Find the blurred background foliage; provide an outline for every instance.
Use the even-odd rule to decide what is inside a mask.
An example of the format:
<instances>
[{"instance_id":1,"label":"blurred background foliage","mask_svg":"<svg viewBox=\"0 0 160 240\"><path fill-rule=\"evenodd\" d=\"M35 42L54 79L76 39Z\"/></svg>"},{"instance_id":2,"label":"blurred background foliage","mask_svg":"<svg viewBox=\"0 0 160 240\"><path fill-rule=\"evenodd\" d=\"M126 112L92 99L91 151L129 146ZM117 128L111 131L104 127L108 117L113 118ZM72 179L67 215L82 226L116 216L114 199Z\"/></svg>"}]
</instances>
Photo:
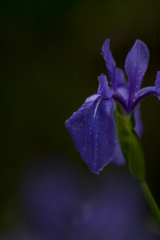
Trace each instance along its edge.
<instances>
[{"instance_id":1,"label":"blurred background foliage","mask_svg":"<svg viewBox=\"0 0 160 240\"><path fill-rule=\"evenodd\" d=\"M0 229L7 229L7 216L10 203L15 197L22 166L30 155L46 152L56 152L68 155L72 160L73 164L77 165L82 173L92 175L81 159L65 127L64 122L75 111L79 108L87 97L97 92L98 85L97 76L102 73L107 74L105 63L101 54L101 47L106 38L110 38L112 52L118 67L123 68L126 55L133 45L136 39L140 39L146 43L150 52L150 59L149 66L143 81L143 86L154 85L156 73L160 68L160 0L134 0L129 1L109 0L43 0L39 1L33 0L8 0L0 2L0 82L1 114L1 150L0 173ZM145 154L147 167L147 179L150 187L158 203L160 204L160 193L159 189L160 179L160 146L160 103L156 97L150 97L143 102L141 106L144 131L142 142ZM110 163L107 167L112 169L117 168Z\"/></svg>"}]
</instances>

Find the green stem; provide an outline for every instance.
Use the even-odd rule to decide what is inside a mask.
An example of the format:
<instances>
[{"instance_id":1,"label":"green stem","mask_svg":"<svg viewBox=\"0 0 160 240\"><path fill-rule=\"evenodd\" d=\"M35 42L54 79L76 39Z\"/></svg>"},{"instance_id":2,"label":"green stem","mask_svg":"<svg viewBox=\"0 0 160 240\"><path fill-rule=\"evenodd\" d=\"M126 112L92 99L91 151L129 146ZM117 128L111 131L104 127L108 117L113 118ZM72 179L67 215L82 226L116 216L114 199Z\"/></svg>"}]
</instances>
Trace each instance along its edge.
<instances>
[{"instance_id":1,"label":"green stem","mask_svg":"<svg viewBox=\"0 0 160 240\"><path fill-rule=\"evenodd\" d=\"M147 200L153 214L155 218L156 219L159 226L160 228L160 212L158 207L150 191L146 182L147 181L142 181L141 180L140 185Z\"/></svg>"}]
</instances>

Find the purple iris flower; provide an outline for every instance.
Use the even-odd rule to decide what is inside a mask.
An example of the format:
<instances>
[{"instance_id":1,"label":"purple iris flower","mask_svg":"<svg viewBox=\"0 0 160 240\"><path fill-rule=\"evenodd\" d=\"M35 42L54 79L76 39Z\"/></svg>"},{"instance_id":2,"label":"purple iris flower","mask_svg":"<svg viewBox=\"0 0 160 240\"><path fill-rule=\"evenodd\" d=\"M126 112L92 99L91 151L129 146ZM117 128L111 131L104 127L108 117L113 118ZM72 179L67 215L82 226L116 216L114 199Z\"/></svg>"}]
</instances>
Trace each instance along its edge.
<instances>
[{"instance_id":1,"label":"purple iris flower","mask_svg":"<svg viewBox=\"0 0 160 240\"><path fill-rule=\"evenodd\" d=\"M142 123L140 119L139 104L141 100L150 95L157 95L160 101L160 70L157 75L155 86L146 87L142 89L140 89L144 75L148 67L149 55L149 51L146 45L141 40L137 40L127 56L125 62L125 71L129 81L127 83L123 70L117 67L110 50L110 39L107 39L103 45L102 49L104 60L105 60L110 80L111 87L108 86L108 82L106 77L103 73L98 77L99 83L99 87L97 93L87 98L83 105L64 123L70 134L74 143L82 158L87 164L91 171L98 174L100 170L112 160L116 163L120 165L125 163L118 141L114 117L114 110L115 106L114 101L118 104L124 116L130 117L131 113L135 110L135 115L136 125L135 129L141 138L142 132Z\"/></svg>"}]
</instances>

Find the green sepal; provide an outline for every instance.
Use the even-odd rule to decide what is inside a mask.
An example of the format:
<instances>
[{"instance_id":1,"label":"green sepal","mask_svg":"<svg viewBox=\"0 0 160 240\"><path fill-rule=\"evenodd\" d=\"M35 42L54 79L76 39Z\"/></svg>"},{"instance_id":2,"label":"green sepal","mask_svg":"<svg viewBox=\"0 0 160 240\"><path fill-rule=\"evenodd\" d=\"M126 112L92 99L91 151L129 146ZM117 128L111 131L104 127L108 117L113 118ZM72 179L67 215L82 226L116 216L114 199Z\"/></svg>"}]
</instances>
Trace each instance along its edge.
<instances>
[{"instance_id":1,"label":"green sepal","mask_svg":"<svg viewBox=\"0 0 160 240\"><path fill-rule=\"evenodd\" d=\"M115 109L115 119L117 132L118 138L122 153L124 157L127 164L128 164L128 158L129 156L128 157L129 149L129 141L131 129L131 122L129 121L125 118L123 118L119 110L117 109Z\"/></svg>"},{"instance_id":2,"label":"green sepal","mask_svg":"<svg viewBox=\"0 0 160 240\"><path fill-rule=\"evenodd\" d=\"M134 177L135 178L140 181L145 179L146 174L145 167L145 160L142 147L141 142L137 134L134 130L135 125L134 114L132 114L131 118L125 117L122 116L118 109L115 109L115 118L117 133L122 153L129 168L131 172Z\"/></svg>"},{"instance_id":3,"label":"green sepal","mask_svg":"<svg viewBox=\"0 0 160 240\"><path fill-rule=\"evenodd\" d=\"M131 115L131 116L132 129L134 129L136 124L134 116L134 111Z\"/></svg>"}]
</instances>

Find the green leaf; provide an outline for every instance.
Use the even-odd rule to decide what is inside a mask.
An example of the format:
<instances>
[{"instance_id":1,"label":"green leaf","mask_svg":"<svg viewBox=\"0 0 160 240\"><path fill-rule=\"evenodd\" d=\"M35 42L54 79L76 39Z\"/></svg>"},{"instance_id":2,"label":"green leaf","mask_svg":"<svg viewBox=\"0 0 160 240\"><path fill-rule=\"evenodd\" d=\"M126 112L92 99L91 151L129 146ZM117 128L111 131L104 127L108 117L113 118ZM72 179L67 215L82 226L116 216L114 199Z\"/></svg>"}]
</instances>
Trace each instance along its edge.
<instances>
[{"instance_id":1,"label":"green leaf","mask_svg":"<svg viewBox=\"0 0 160 240\"><path fill-rule=\"evenodd\" d=\"M126 119L122 117L121 113L116 109L115 110L115 118L117 133L121 149L126 162L128 165L128 160L129 154L128 156L129 150L129 141L131 129L131 122Z\"/></svg>"},{"instance_id":2,"label":"green leaf","mask_svg":"<svg viewBox=\"0 0 160 240\"><path fill-rule=\"evenodd\" d=\"M134 115L132 115L131 119L122 116L120 112L116 109L115 112L115 119L117 131L117 133L121 149L126 162L131 172L134 177L135 178L140 181L145 179L146 172L145 169L145 160L142 147L141 142L137 134L134 130L135 124Z\"/></svg>"},{"instance_id":3,"label":"green leaf","mask_svg":"<svg viewBox=\"0 0 160 240\"><path fill-rule=\"evenodd\" d=\"M134 116L134 111L131 116L132 129L134 129L136 124Z\"/></svg>"}]
</instances>

